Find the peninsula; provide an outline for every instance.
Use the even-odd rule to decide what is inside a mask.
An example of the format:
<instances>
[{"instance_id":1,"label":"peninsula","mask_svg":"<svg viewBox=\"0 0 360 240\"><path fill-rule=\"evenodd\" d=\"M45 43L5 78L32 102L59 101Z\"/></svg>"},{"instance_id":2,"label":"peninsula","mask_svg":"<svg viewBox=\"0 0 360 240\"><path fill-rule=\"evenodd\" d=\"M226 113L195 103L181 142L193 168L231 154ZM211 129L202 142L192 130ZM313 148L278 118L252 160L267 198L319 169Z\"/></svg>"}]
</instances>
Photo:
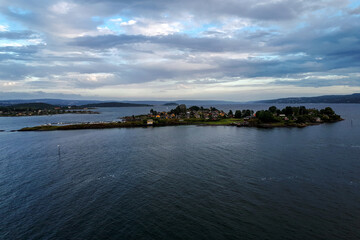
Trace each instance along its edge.
<instances>
[{"instance_id":1,"label":"peninsula","mask_svg":"<svg viewBox=\"0 0 360 240\"><path fill-rule=\"evenodd\" d=\"M57 106L45 103L25 103L21 104L17 104L8 106L0 106L0 117L7 117L30 116L51 115L60 114L98 114L98 112L90 111L86 108L75 106Z\"/></svg>"},{"instance_id":2,"label":"peninsula","mask_svg":"<svg viewBox=\"0 0 360 240\"><path fill-rule=\"evenodd\" d=\"M178 125L199 125L204 126L219 125L243 127L257 127L261 128L284 127L303 127L325 123L331 123L344 120L329 107L320 110L314 109L308 109L303 106L297 107L293 107L289 106L283 109L277 109L274 105L267 110L255 111L248 109L240 110L236 110L235 113L231 110L227 113L214 107L206 108L195 106L188 108L183 104L168 112L158 112L152 109L148 115L128 116L117 122L86 123L66 125L44 125L20 129L19 131L40 131L63 130L88 129L120 128L141 127L175 126Z\"/></svg>"}]
</instances>

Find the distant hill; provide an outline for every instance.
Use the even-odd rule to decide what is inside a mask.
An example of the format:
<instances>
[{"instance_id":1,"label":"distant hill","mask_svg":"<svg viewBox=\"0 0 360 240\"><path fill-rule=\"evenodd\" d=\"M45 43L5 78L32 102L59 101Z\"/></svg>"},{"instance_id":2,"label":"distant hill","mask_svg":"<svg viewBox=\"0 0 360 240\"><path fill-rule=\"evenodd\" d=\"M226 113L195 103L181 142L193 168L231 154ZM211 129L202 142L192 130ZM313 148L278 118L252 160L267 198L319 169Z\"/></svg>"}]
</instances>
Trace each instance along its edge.
<instances>
[{"instance_id":1,"label":"distant hill","mask_svg":"<svg viewBox=\"0 0 360 240\"><path fill-rule=\"evenodd\" d=\"M13 109L40 109L38 110L47 109L53 109L58 106L45 103L24 103L20 104L14 104L6 107Z\"/></svg>"},{"instance_id":2,"label":"distant hill","mask_svg":"<svg viewBox=\"0 0 360 240\"><path fill-rule=\"evenodd\" d=\"M171 102L163 104L163 106L176 106L180 104L174 102Z\"/></svg>"},{"instance_id":3,"label":"distant hill","mask_svg":"<svg viewBox=\"0 0 360 240\"><path fill-rule=\"evenodd\" d=\"M266 100L257 101L257 102L262 103L360 103L360 93L353 93L355 94L347 95L328 95L313 97L303 97L285 98Z\"/></svg>"},{"instance_id":4,"label":"distant hill","mask_svg":"<svg viewBox=\"0 0 360 240\"><path fill-rule=\"evenodd\" d=\"M15 99L13 100L0 100L0 106L8 106L17 104L32 103L45 103L58 106L72 106L76 105L77 106L94 103L99 103L104 101L92 100L73 100L53 99Z\"/></svg>"},{"instance_id":5,"label":"distant hill","mask_svg":"<svg viewBox=\"0 0 360 240\"><path fill-rule=\"evenodd\" d=\"M153 105L143 104L128 103L118 102L101 102L103 103L98 103L82 105L81 107L114 107L138 107L151 106Z\"/></svg>"},{"instance_id":6,"label":"distant hill","mask_svg":"<svg viewBox=\"0 0 360 240\"><path fill-rule=\"evenodd\" d=\"M7 106L16 104L31 103L45 103L54 105L59 106L82 106L92 104L99 104L103 103L114 102L119 103L119 101L115 100L102 101L96 100L78 100L56 99L12 99L10 100L0 100L0 106ZM231 104L238 104L239 102L228 101L210 100L181 100L159 101L149 100L137 101L121 100L121 104L122 103L138 104L143 106L154 105L162 105L170 103L185 104L189 106L196 105L204 106L205 105L210 106L214 105ZM169 104L164 106L170 106Z\"/></svg>"}]
</instances>

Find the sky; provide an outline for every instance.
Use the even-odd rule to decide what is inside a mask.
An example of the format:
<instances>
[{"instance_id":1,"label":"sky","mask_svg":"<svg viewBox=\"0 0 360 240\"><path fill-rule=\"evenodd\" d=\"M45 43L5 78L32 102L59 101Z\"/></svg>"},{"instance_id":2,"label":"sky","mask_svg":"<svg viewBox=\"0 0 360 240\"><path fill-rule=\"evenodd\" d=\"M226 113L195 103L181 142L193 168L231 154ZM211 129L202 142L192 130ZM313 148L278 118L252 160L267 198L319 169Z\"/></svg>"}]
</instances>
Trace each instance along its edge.
<instances>
[{"instance_id":1,"label":"sky","mask_svg":"<svg viewBox=\"0 0 360 240\"><path fill-rule=\"evenodd\" d=\"M285 97L308 96L335 94L348 94L360 92L360 0L184 0L180 1L166 0L25 0L0 0L0 99L25 98L102 99L137 100L170 100L183 99L247 101Z\"/></svg>"}]
</instances>

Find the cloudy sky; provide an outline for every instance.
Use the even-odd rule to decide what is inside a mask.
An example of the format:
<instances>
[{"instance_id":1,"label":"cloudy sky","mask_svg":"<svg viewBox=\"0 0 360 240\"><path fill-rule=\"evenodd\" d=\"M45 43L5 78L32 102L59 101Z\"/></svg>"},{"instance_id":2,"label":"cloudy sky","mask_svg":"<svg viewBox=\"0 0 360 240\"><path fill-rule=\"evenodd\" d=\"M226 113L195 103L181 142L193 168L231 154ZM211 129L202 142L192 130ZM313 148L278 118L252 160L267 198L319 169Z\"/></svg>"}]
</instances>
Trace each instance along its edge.
<instances>
[{"instance_id":1,"label":"cloudy sky","mask_svg":"<svg viewBox=\"0 0 360 240\"><path fill-rule=\"evenodd\" d=\"M160 100L183 99L252 100L294 96L311 96L327 94L344 94L360 92L360 0L185 0L179 1L165 0L15 0L0 0L0 98L19 98L44 97L139 100L148 99Z\"/></svg>"}]
</instances>

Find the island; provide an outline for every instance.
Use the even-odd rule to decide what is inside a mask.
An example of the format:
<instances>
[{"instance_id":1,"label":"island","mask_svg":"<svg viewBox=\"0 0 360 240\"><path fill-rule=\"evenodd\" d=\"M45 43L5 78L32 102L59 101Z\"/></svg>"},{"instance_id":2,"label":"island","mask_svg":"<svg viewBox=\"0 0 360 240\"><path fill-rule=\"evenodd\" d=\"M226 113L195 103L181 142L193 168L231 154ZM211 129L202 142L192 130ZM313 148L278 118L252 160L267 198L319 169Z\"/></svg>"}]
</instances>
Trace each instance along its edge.
<instances>
[{"instance_id":1,"label":"island","mask_svg":"<svg viewBox=\"0 0 360 240\"><path fill-rule=\"evenodd\" d=\"M31 116L52 115L59 114L98 114L98 112L88 110L88 108L86 108L75 106L57 106L45 103L24 103L22 104L18 104L7 106L0 106L0 117L8 117Z\"/></svg>"},{"instance_id":2,"label":"island","mask_svg":"<svg viewBox=\"0 0 360 240\"><path fill-rule=\"evenodd\" d=\"M163 106L178 106L179 104L174 102L171 102L163 104Z\"/></svg>"},{"instance_id":3,"label":"island","mask_svg":"<svg viewBox=\"0 0 360 240\"><path fill-rule=\"evenodd\" d=\"M222 125L226 126L247 127L269 128L278 127L303 127L325 123L332 123L344 120L329 107L320 110L316 109L307 109L305 106L295 107L288 106L283 109L279 109L275 106L272 106L268 109L255 112L249 109L240 110L236 110L235 113L231 110L227 113L214 107L206 108L195 106L188 108L183 103L168 112L158 112L152 109L150 110L149 114L133 116L128 116L121 119L121 121L111 122L105 122L87 123L64 125L43 125L39 126L22 128L18 131L40 131L63 130L88 129L122 128L141 127L154 127L167 126L188 125L211 126L217 126Z\"/></svg>"}]
</instances>

